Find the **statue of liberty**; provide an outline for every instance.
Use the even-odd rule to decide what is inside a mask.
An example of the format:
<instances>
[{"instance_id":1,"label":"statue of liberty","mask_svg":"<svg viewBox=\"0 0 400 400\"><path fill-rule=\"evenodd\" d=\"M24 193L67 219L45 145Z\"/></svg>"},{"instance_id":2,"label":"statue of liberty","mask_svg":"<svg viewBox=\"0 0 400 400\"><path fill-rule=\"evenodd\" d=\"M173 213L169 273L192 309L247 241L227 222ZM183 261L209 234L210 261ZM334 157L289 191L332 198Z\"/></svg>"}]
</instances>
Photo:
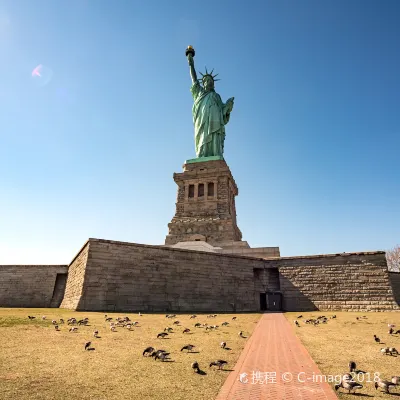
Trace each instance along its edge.
<instances>
[{"instance_id":1,"label":"statue of liberty","mask_svg":"<svg viewBox=\"0 0 400 400\"><path fill-rule=\"evenodd\" d=\"M229 121L231 112L233 108L234 98L230 98L226 103L222 102L220 95L216 93L214 89L215 78L218 75L213 75L213 70L209 73L206 68L205 74L201 73L202 77L202 85L200 84L195 71L193 58L195 53L193 47L189 46L186 50L186 55L189 63L192 82L191 90L194 100L192 111L195 131L195 149L197 158L203 157L218 156L223 157L225 134L225 126Z\"/></svg>"}]
</instances>

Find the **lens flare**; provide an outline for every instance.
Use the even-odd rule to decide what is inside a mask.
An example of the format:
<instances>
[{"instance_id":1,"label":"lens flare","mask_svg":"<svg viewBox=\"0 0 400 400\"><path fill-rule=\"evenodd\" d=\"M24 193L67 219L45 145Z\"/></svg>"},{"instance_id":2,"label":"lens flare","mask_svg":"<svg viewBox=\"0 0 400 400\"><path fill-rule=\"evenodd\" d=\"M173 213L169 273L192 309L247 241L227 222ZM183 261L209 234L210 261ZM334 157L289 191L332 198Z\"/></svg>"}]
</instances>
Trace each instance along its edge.
<instances>
[{"instance_id":1,"label":"lens flare","mask_svg":"<svg viewBox=\"0 0 400 400\"><path fill-rule=\"evenodd\" d=\"M34 68L31 73L31 76L35 84L39 86L44 86L48 84L52 78L53 74L52 70L48 67L47 67L42 64L40 64Z\"/></svg>"}]
</instances>

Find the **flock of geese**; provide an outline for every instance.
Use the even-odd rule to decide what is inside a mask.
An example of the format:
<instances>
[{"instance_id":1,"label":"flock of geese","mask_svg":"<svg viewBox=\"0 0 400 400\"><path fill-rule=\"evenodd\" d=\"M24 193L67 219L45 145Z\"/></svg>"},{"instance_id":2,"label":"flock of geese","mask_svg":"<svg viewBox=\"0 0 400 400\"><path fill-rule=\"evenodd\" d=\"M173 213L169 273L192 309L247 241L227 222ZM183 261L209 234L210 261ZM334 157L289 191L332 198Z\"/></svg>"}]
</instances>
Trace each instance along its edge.
<instances>
[{"instance_id":1,"label":"flock of geese","mask_svg":"<svg viewBox=\"0 0 400 400\"><path fill-rule=\"evenodd\" d=\"M335 385L335 390L342 388L346 390L350 393L358 389L362 389L363 385L354 379L361 374L366 374L366 372L356 368L356 364L353 360L348 363L350 371L342 376L340 383ZM381 389L386 393L390 394L390 388L396 386L400 386L400 376L392 376L391 380L381 379L379 376L374 383L375 389ZM305 324L311 324L315 326L328 323L328 316L320 316L314 320L313 318L305 320ZM396 357L400 355L397 349L393 347L385 347L380 349L381 354L386 355L394 356ZM396 330L394 324L388 324L389 329L388 334L391 336L400 334L400 329ZM384 344L377 335L373 335L375 343ZM294 322L297 327L301 326L298 320L304 318L300 314ZM356 320L360 321L368 319L366 315L360 317L356 317ZM332 315L329 319L336 319L336 315Z\"/></svg>"},{"instance_id":2,"label":"flock of geese","mask_svg":"<svg viewBox=\"0 0 400 400\"><path fill-rule=\"evenodd\" d=\"M129 317L118 317L114 318L105 314L104 318L109 324L111 332L115 332L117 327L123 327L130 331L134 327L139 326L139 321L131 321ZM155 360L168 361L173 361L170 357L171 353L162 349L156 350L153 346L149 346L143 351L142 356L146 357L150 357ZM66 323L69 327L69 332L76 333L79 326L89 326L89 318L77 319L73 317L66 320ZM165 339L170 333L174 333L174 329L181 327L179 319L173 322L174 327L166 327L163 332L157 334L156 339ZM218 370L222 370L229 363L221 358L210 362L209 367L218 367ZM217 330L219 325L204 323L195 323L193 328L205 328L206 331ZM59 325L65 325L65 319L51 320L56 331L60 331ZM197 361L194 361L191 365L192 370L196 373L203 373ZM180 351L192 352L196 346L192 344L185 344ZM84 351L90 351L96 350L92 345L92 341L87 341L84 345ZM230 350L227 346L227 342L223 341L219 344L221 349ZM93 338L100 338L98 330L93 330ZM167 314L165 318L172 319L176 318L176 314ZM247 338L241 330L237 335L242 338ZM182 333L186 334L192 331L188 328L184 328ZM218 314L210 314L206 318L216 318ZM225 321L220 325L226 327L231 323ZM198 315L191 315L189 319L195 319ZM27 316L31 320L36 318L35 316ZM232 317L233 321L238 320L236 316ZM46 320L47 316L42 316L42 320ZM139 312L139 317L144 315Z\"/></svg>"}]
</instances>

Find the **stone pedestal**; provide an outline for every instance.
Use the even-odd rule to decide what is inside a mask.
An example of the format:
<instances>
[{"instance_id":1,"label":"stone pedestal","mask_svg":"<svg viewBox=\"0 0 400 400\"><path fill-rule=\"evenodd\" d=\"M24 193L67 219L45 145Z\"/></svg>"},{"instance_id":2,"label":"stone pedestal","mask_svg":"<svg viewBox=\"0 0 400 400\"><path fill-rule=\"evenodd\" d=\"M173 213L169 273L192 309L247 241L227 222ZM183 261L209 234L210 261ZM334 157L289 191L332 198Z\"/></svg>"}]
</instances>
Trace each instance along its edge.
<instances>
[{"instance_id":1,"label":"stone pedestal","mask_svg":"<svg viewBox=\"0 0 400 400\"><path fill-rule=\"evenodd\" d=\"M228 166L224 160L211 160L196 162L188 162L184 164L182 173L175 173L173 177L178 187L178 191L175 214L168 226L169 232L165 240L165 245L173 245L179 242L198 241L204 241L216 247L221 243L241 241L242 235L237 225L236 218L235 198L238 194L238 189Z\"/></svg>"}]
</instances>

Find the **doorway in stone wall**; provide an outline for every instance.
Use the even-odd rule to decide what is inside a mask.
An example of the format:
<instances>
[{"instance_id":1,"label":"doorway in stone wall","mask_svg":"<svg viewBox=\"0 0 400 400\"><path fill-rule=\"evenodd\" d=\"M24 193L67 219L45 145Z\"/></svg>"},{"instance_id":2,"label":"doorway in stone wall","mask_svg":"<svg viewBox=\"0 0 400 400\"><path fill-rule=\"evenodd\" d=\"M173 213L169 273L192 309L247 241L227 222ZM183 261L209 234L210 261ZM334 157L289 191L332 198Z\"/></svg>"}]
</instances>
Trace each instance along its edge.
<instances>
[{"instance_id":1,"label":"doorway in stone wall","mask_svg":"<svg viewBox=\"0 0 400 400\"><path fill-rule=\"evenodd\" d=\"M267 297L266 293L260 293L260 310L262 311L266 311L267 309Z\"/></svg>"},{"instance_id":2,"label":"doorway in stone wall","mask_svg":"<svg viewBox=\"0 0 400 400\"><path fill-rule=\"evenodd\" d=\"M281 311L282 309L282 294L279 292L267 292L266 296L267 298L267 310L270 311Z\"/></svg>"}]
</instances>

